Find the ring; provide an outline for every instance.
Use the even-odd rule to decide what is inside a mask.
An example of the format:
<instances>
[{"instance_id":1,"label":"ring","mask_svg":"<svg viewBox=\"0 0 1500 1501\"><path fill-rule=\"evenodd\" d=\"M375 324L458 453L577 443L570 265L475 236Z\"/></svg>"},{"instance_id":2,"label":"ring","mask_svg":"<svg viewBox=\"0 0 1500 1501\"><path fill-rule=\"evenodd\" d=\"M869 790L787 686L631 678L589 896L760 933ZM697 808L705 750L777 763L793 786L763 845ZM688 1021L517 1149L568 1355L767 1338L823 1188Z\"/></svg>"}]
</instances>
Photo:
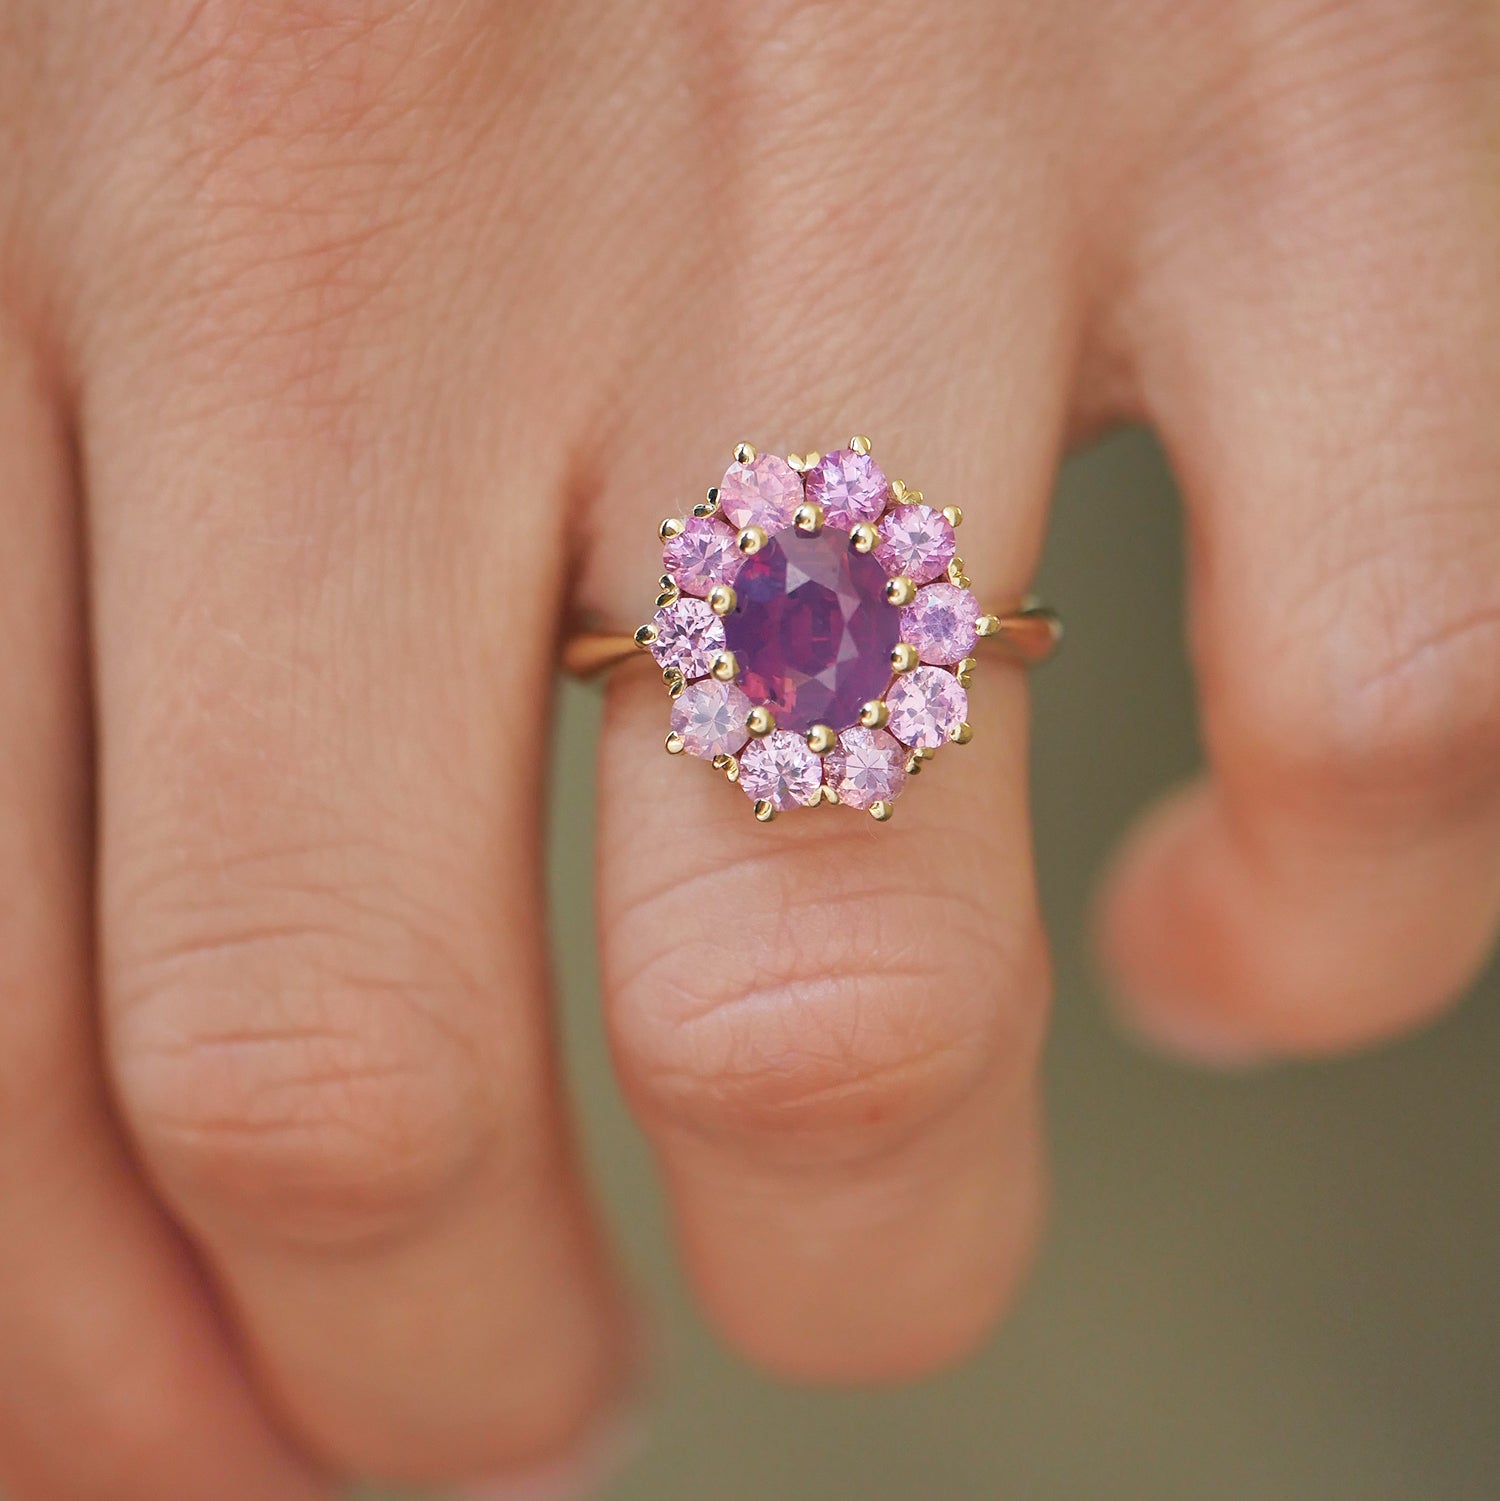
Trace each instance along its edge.
<instances>
[{"instance_id":1,"label":"ring","mask_svg":"<svg viewBox=\"0 0 1500 1501\"><path fill-rule=\"evenodd\" d=\"M643 651L654 657L673 700L665 749L708 761L746 793L761 823L792 807L842 803L888 821L895 800L940 745L969 743L968 696L981 640L999 645L1014 662L1045 661L1062 638L1059 618L1032 600L1000 614L982 612L955 546L961 508L925 504L922 492L886 478L863 435L837 452L776 457L741 442L723 479L687 517L669 517L659 528L664 561L654 617L631 636L580 631L564 643L561 665L576 676L593 676Z\"/></svg>"}]
</instances>

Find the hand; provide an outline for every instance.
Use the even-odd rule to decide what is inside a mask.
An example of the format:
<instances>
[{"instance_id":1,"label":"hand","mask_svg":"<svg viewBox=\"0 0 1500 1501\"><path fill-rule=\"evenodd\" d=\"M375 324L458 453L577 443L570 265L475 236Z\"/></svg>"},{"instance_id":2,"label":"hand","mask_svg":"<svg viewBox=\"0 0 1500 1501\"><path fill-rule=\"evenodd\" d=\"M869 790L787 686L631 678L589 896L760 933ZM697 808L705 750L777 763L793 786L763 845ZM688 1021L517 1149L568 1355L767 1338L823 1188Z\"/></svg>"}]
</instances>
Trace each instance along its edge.
<instances>
[{"instance_id":1,"label":"hand","mask_svg":"<svg viewBox=\"0 0 1500 1501\"><path fill-rule=\"evenodd\" d=\"M575 606L632 627L647 609L656 520L694 500L734 440L825 449L859 429L930 494L964 504L966 560L996 600L1029 583L1060 449L1111 420L1158 426L1189 497L1195 645L1212 776L1150 818L1109 886L1104 946L1138 1025L1202 1054L1319 1054L1355 1047L1422 1022L1458 994L1493 938L1500 886L1500 12L1478 0L857 4L534 5L426 0L10 0L0 14L0 986L0 1483L16 1501L313 1501L349 1474L438 1482L517 1476L580 1445L632 1379L632 1329L579 1180L551 1038L539 856L548 697L560 617ZM795 1380L858 1382L915 1376L970 1347L1009 1297L1032 1249L1043 1191L1037 1077L1049 968L1028 855L1023 680L998 670L975 693L976 735L878 836L865 818L752 821L741 798L660 754L665 701L646 673L617 676L600 787L602 969L620 1076L660 1154L688 1272L710 1317L751 1359Z\"/></svg>"}]
</instances>

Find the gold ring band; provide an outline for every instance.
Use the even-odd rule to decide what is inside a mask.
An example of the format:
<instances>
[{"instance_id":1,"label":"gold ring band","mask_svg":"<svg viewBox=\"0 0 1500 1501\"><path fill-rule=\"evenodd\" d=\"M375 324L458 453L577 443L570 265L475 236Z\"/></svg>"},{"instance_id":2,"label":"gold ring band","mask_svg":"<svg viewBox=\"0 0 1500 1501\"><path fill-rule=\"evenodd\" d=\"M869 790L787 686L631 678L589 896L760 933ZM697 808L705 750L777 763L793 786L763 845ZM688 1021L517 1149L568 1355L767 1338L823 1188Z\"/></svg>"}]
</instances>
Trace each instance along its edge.
<instances>
[{"instance_id":1,"label":"gold ring band","mask_svg":"<svg viewBox=\"0 0 1500 1501\"><path fill-rule=\"evenodd\" d=\"M987 618L985 623L992 627L980 642L998 648L1012 660L1031 667L1045 662L1057 649L1063 634L1061 619L1054 611L1034 600L1026 600L1012 612ZM651 660L633 635L581 629L565 638L559 661L565 673L580 679L593 679L630 660Z\"/></svg>"}]
</instances>

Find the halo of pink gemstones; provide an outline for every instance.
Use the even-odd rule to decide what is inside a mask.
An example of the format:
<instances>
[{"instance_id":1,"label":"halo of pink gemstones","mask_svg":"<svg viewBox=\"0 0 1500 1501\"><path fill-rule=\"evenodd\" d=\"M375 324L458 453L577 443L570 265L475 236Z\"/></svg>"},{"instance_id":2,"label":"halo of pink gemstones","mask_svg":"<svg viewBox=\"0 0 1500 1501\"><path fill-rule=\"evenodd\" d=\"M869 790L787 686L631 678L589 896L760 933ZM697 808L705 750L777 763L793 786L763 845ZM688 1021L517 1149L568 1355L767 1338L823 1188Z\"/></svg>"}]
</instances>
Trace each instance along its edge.
<instances>
[{"instance_id":1,"label":"halo of pink gemstones","mask_svg":"<svg viewBox=\"0 0 1500 1501\"><path fill-rule=\"evenodd\" d=\"M660 665L673 701L667 750L708 760L744 791L762 822L792 807L842 803L885 821L909 780L943 743L968 743L967 696L978 639L999 624L982 613L956 552L957 506L934 507L900 481L889 481L862 436L837 452L780 458L740 444L723 479L688 516L662 522L663 566L655 616L635 636Z\"/></svg>"}]
</instances>

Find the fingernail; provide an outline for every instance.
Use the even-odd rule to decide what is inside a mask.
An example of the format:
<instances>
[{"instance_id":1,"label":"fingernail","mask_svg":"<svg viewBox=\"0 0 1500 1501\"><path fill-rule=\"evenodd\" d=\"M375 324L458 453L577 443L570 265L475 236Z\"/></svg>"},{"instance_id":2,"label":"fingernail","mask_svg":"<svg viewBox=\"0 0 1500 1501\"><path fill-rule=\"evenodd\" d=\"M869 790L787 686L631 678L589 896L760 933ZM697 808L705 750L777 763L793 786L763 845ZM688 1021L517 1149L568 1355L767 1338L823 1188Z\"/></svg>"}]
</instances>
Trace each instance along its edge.
<instances>
[{"instance_id":1,"label":"fingernail","mask_svg":"<svg viewBox=\"0 0 1500 1501\"><path fill-rule=\"evenodd\" d=\"M1118 1002L1111 1008L1117 1025L1135 1044L1170 1060L1226 1072L1247 1072L1274 1063L1275 1055L1259 1043L1225 1029L1195 1009L1165 1009Z\"/></svg>"},{"instance_id":2,"label":"fingernail","mask_svg":"<svg viewBox=\"0 0 1500 1501\"><path fill-rule=\"evenodd\" d=\"M610 1417L588 1433L570 1452L540 1466L486 1482L476 1483L452 1493L455 1501L581 1501L597 1495L633 1462L645 1446L646 1428L643 1419L633 1410Z\"/></svg>"}]
</instances>

